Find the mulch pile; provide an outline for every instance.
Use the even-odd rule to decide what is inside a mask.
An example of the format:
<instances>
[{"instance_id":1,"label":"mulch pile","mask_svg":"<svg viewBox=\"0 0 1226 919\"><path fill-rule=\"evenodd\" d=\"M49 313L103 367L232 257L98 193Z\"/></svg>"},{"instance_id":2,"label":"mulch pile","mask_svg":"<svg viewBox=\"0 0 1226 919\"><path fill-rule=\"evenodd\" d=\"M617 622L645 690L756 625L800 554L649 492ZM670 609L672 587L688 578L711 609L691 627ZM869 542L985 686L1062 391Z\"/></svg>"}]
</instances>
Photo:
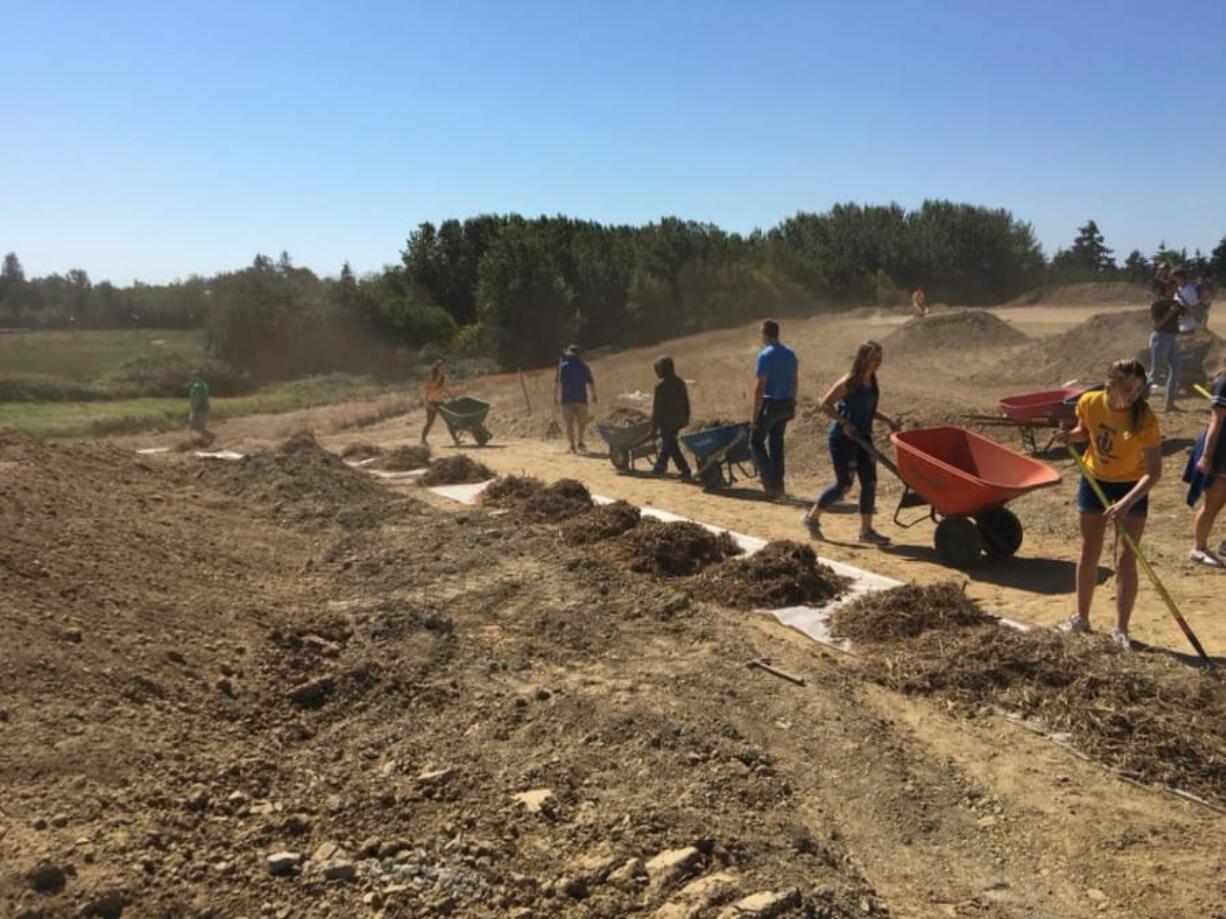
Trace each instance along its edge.
<instances>
[{"instance_id":1,"label":"mulch pile","mask_svg":"<svg viewBox=\"0 0 1226 919\"><path fill-rule=\"evenodd\" d=\"M593 507L590 492L582 483L572 479L561 479L547 486L537 479L510 475L498 479L489 486L483 494L482 500L485 505L508 509L524 520L532 522L554 522L567 520L588 513Z\"/></svg>"},{"instance_id":2,"label":"mulch pile","mask_svg":"<svg viewBox=\"0 0 1226 919\"><path fill-rule=\"evenodd\" d=\"M420 484L424 486L476 483L487 481L495 477L495 473L483 464L473 460L465 454L458 454L430 463L428 469L419 479ZM411 446L400 450L413 450Z\"/></svg>"},{"instance_id":3,"label":"mulch pile","mask_svg":"<svg viewBox=\"0 0 1226 919\"><path fill-rule=\"evenodd\" d=\"M299 524L314 524L324 520L333 520L348 528L360 528L379 523L403 511L409 501L390 492L364 472L350 467L339 457L323 449L310 433L295 434L271 452L249 454L239 461L202 458L197 461L199 478L230 495L247 497L267 506L275 517Z\"/></svg>"},{"instance_id":4,"label":"mulch pile","mask_svg":"<svg viewBox=\"0 0 1226 919\"><path fill-rule=\"evenodd\" d=\"M382 455L384 453L383 449L373 444L362 442L347 444L342 450L340 455L343 459L353 461L359 461Z\"/></svg>"},{"instance_id":5,"label":"mulch pile","mask_svg":"<svg viewBox=\"0 0 1226 919\"><path fill-rule=\"evenodd\" d=\"M409 471L428 467L431 463L431 451L428 445L414 444L394 448L381 457L376 464L380 469L387 471ZM454 458L461 459L467 459L461 456Z\"/></svg>"},{"instance_id":6,"label":"mulch pile","mask_svg":"<svg viewBox=\"0 0 1226 919\"><path fill-rule=\"evenodd\" d=\"M1027 342L1027 336L992 313L981 310L960 310L952 312L932 314L923 319L917 318L910 320L885 338L882 343L886 353L919 354L917 353L1015 345Z\"/></svg>"},{"instance_id":7,"label":"mulch pile","mask_svg":"<svg viewBox=\"0 0 1226 919\"><path fill-rule=\"evenodd\" d=\"M708 566L737 555L742 551L727 532L714 533L699 525L688 521L665 523L651 519L643 521L635 528L602 546L603 553L635 572L671 577L693 576Z\"/></svg>"},{"instance_id":8,"label":"mulch pile","mask_svg":"<svg viewBox=\"0 0 1226 919\"><path fill-rule=\"evenodd\" d=\"M739 609L776 609L789 606L823 603L838 597L846 590L850 580L836 574L827 566L819 564L815 553L809 546L786 540L769 542L761 551L744 559L734 559L707 569L695 580L694 593L704 599Z\"/></svg>"},{"instance_id":9,"label":"mulch pile","mask_svg":"<svg viewBox=\"0 0 1226 919\"><path fill-rule=\"evenodd\" d=\"M639 525L641 517L640 509L624 501L620 500L610 504L595 506L588 512L566 522L562 529L562 535L565 542L571 545L588 545L617 537Z\"/></svg>"},{"instance_id":10,"label":"mulch pile","mask_svg":"<svg viewBox=\"0 0 1226 919\"><path fill-rule=\"evenodd\" d=\"M870 675L878 682L903 692L947 698L969 711L991 705L1036 721L1047 730L1066 734L1077 749L1141 782L1165 785L1226 805L1226 683L1216 671L1190 666L1165 652L1120 652L1102 636L1067 636L1052 630L1019 631L995 622L950 584L926 588L904 587L863 598L836 615L835 633L859 642Z\"/></svg>"},{"instance_id":11,"label":"mulch pile","mask_svg":"<svg viewBox=\"0 0 1226 919\"><path fill-rule=\"evenodd\" d=\"M624 407L617 407L604 419L607 424L622 426L631 426L641 424L650 421L650 416L637 409Z\"/></svg>"},{"instance_id":12,"label":"mulch pile","mask_svg":"<svg viewBox=\"0 0 1226 919\"><path fill-rule=\"evenodd\" d=\"M948 581L930 585L907 584L899 587L866 595L836 612L832 620L833 633L856 644L889 642L913 638L929 630L983 624L995 624L997 620L983 612L975 601L966 595L964 582Z\"/></svg>"}]
</instances>

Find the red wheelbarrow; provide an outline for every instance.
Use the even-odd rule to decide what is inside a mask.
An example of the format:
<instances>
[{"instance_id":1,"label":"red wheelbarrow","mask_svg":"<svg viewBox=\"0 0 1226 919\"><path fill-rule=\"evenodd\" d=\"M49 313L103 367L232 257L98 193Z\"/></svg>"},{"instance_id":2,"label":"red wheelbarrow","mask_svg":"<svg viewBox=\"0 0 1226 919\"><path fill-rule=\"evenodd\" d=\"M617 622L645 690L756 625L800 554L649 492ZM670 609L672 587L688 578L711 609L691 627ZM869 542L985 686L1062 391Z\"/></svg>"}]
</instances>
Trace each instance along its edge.
<instances>
[{"instance_id":1,"label":"red wheelbarrow","mask_svg":"<svg viewBox=\"0 0 1226 919\"><path fill-rule=\"evenodd\" d=\"M940 427L893 433L890 438L895 447L897 465L886 463L904 484L904 493L894 514L894 523L906 529L930 517L936 524L934 542L941 559L958 568L970 567L985 552L992 557L1006 557L1015 554L1023 542L1023 528L1017 517L1003 505L1029 491L1056 485L1061 477L1053 468L960 427ZM906 523L900 518L903 508L928 504L928 513Z\"/></svg>"},{"instance_id":2,"label":"red wheelbarrow","mask_svg":"<svg viewBox=\"0 0 1226 919\"><path fill-rule=\"evenodd\" d=\"M1075 420L1075 396L1084 392L1084 388L1064 388L1004 397L998 400L1002 415L966 415L962 418L979 426L1017 428L1024 448L1032 454L1047 451L1055 442L1054 435L1040 452L1036 438L1036 430L1057 428L1062 422Z\"/></svg>"}]
</instances>

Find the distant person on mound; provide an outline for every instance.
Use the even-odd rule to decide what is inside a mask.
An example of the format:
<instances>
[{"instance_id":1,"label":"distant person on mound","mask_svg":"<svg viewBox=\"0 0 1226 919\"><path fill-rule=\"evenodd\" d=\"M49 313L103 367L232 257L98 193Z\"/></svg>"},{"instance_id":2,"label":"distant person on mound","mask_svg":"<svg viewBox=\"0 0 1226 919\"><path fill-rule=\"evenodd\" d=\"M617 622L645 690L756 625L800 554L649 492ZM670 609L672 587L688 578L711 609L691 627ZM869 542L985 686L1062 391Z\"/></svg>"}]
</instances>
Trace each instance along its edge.
<instances>
[{"instance_id":1,"label":"distant person on mound","mask_svg":"<svg viewBox=\"0 0 1226 919\"><path fill-rule=\"evenodd\" d=\"M1195 517L1193 546L1189 557L1195 562L1216 568L1226 567L1220 555L1226 554L1226 541L1219 545L1216 553L1209 549L1208 540L1217 517L1226 503L1226 435L1223 431L1226 426L1226 358L1224 358L1217 375L1210 385L1212 414L1206 430L1198 437L1182 478L1189 486L1187 497L1188 507L1194 507L1203 494L1203 501Z\"/></svg>"},{"instance_id":2,"label":"distant person on mound","mask_svg":"<svg viewBox=\"0 0 1226 919\"><path fill-rule=\"evenodd\" d=\"M1150 340L1151 367L1150 378L1156 380L1166 371L1164 411L1169 412L1177 411L1175 400L1179 385L1180 365L1177 337L1184 308L1176 297L1182 272L1173 272L1162 288L1159 297L1150 306L1150 316L1153 329Z\"/></svg>"},{"instance_id":3,"label":"distant person on mound","mask_svg":"<svg viewBox=\"0 0 1226 919\"><path fill-rule=\"evenodd\" d=\"M780 343L778 322L767 319L761 325L760 330L763 347L756 358L756 379L751 427L751 447L766 494L771 497L782 497L785 493L785 451L784 440L787 423L795 416L795 402L798 385L798 361L793 351Z\"/></svg>"},{"instance_id":4,"label":"distant person on mound","mask_svg":"<svg viewBox=\"0 0 1226 919\"><path fill-rule=\"evenodd\" d=\"M1198 280L1187 280L1180 272L1179 285L1174 295L1174 299L1179 303L1182 312L1179 323L1178 332L1182 335L1189 335L1195 333L1202 323L1205 317L1202 305L1201 286Z\"/></svg>"},{"instance_id":5,"label":"distant person on mound","mask_svg":"<svg viewBox=\"0 0 1226 919\"><path fill-rule=\"evenodd\" d=\"M592 403L598 403L596 385L589 367L581 358L580 350L577 345L571 345L566 349L560 362L555 380L554 403L560 405L569 443L568 453L587 452L584 437L589 420L588 391L590 387Z\"/></svg>"},{"instance_id":6,"label":"distant person on mound","mask_svg":"<svg viewBox=\"0 0 1226 919\"><path fill-rule=\"evenodd\" d=\"M890 540L873 529L873 515L875 511L876 461L874 454L858 443L857 439L871 444L873 423L879 419L895 430L900 429L897 421L878 411L880 392L876 375L882 363L883 351L879 343L869 340L858 346L850 371L838 379L822 399L821 410L831 420L828 428L827 445L837 481L825 490L804 517L804 522L812 538L821 539L820 517L822 512L844 496L851 486L854 471L860 482L859 507L861 517L859 541L877 545L886 545Z\"/></svg>"},{"instance_id":7,"label":"distant person on mound","mask_svg":"<svg viewBox=\"0 0 1226 919\"><path fill-rule=\"evenodd\" d=\"M1061 630L1085 633L1090 631L1090 611L1097 580L1097 569L1108 521L1126 530L1139 545L1143 534L1148 508L1148 494L1162 475L1161 437L1157 418L1146 402L1147 376L1139 360L1118 360L1109 367L1105 389L1083 393L1076 406L1077 427L1057 435L1067 443L1087 443L1084 462L1111 503L1105 510L1086 477L1082 476L1076 496L1081 537L1081 547L1076 576L1077 613L1060 625ZM1110 637L1122 650L1131 650L1128 628L1138 589L1137 560L1123 539L1116 542L1116 626Z\"/></svg>"},{"instance_id":8,"label":"distant person on mound","mask_svg":"<svg viewBox=\"0 0 1226 919\"><path fill-rule=\"evenodd\" d=\"M426 410L426 420L420 438L420 443L424 445L428 443L428 436L439 412L439 407L451 394L447 384L446 367L444 359L440 357L435 362L424 384L423 397Z\"/></svg>"},{"instance_id":9,"label":"distant person on mound","mask_svg":"<svg viewBox=\"0 0 1226 919\"><path fill-rule=\"evenodd\" d=\"M208 384L203 379L199 372L195 372L189 387L189 411L188 422L189 428L208 444L214 440L214 435L207 430L211 414L210 403L210 390Z\"/></svg>"},{"instance_id":10,"label":"distant person on mound","mask_svg":"<svg viewBox=\"0 0 1226 919\"><path fill-rule=\"evenodd\" d=\"M924 318L929 314L930 309L926 301L926 297L924 291L920 288L916 288L912 293L911 301L912 309L919 318Z\"/></svg>"},{"instance_id":11,"label":"distant person on mound","mask_svg":"<svg viewBox=\"0 0 1226 919\"><path fill-rule=\"evenodd\" d=\"M670 458L685 481L692 479L691 469L680 448L677 435L690 421L690 406L686 382L676 375L673 359L669 356L662 356L654 363L654 369L659 379L654 391L652 414L652 437L659 435L661 442L657 461L653 471L657 475L665 475Z\"/></svg>"}]
</instances>

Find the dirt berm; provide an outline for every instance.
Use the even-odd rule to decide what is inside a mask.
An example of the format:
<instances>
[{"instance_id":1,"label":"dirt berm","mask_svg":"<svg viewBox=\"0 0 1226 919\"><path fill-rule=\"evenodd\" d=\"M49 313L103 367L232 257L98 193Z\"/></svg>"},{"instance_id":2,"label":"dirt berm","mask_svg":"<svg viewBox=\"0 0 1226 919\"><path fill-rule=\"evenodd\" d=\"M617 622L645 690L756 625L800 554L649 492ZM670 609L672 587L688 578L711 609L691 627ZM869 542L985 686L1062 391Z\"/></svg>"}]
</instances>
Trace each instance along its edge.
<instances>
[{"instance_id":1,"label":"dirt berm","mask_svg":"<svg viewBox=\"0 0 1226 919\"><path fill-rule=\"evenodd\" d=\"M1027 342L1027 337L1007 322L984 310L961 310L935 313L925 318L913 318L884 338L882 345L887 354L920 355L925 353L1012 346Z\"/></svg>"}]
</instances>

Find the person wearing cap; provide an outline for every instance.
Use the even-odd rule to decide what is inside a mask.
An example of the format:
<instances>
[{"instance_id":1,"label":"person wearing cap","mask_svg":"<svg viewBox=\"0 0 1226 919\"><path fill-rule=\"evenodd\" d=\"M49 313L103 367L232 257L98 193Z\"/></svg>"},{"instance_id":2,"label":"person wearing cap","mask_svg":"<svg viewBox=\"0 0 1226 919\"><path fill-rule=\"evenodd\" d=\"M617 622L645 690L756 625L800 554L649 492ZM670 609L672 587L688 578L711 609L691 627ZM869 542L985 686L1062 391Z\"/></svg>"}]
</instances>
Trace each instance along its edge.
<instances>
[{"instance_id":1,"label":"person wearing cap","mask_svg":"<svg viewBox=\"0 0 1226 919\"><path fill-rule=\"evenodd\" d=\"M750 443L764 489L768 497L782 497L785 493L785 433L788 422L795 416L795 401L797 392L798 360L793 351L779 342L779 322L769 319L761 323L760 330L763 347L756 358L756 377Z\"/></svg>"},{"instance_id":2,"label":"person wearing cap","mask_svg":"<svg viewBox=\"0 0 1226 919\"><path fill-rule=\"evenodd\" d=\"M571 345L565 351L559 364L555 379L554 400L555 405L560 405L569 443L569 452L587 452L584 437L589 418L588 401L588 391L590 387L591 403L598 403L596 384L589 367L581 358L580 350L577 345Z\"/></svg>"},{"instance_id":3,"label":"person wearing cap","mask_svg":"<svg viewBox=\"0 0 1226 919\"><path fill-rule=\"evenodd\" d=\"M1180 363L1177 339L1179 324L1184 312L1184 307L1176 297L1183 274L1177 270L1172 272L1161 288L1159 298L1150 305L1150 317L1153 329L1150 339L1151 360L1149 378L1156 381L1165 368L1166 372L1164 411L1169 412L1177 411L1175 400L1179 388L1180 372Z\"/></svg>"}]
</instances>

